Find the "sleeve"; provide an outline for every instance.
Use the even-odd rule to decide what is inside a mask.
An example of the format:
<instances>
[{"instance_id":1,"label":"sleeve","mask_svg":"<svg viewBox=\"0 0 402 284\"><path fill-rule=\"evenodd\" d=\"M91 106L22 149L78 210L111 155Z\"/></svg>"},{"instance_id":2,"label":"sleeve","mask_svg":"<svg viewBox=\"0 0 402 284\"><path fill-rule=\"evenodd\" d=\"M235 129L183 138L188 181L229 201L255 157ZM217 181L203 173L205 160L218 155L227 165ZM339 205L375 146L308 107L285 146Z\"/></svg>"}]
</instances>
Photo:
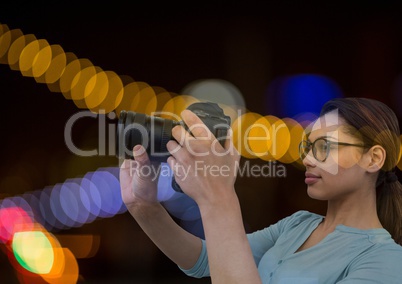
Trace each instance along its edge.
<instances>
[{"instance_id":1,"label":"sleeve","mask_svg":"<svg viewBox=\"0 0 402 284\"><path fill-rule=\"evenodd\" d=\"M205 240L201 239L202 241L202 249L199 257L197 261L193 267L187 270L180 267L179 268L187 275L195 278L199 278L206 277L210 276L207 253Z\"/></svg>"},{"instance_id":2,"label":"sleeve","mask_svg":"<svg viewBox=\"0 0 402 284\"><path fill-rule=\"evenodd\" d=\"M299 224L304 220L312 216L311 212L301 210L291 215L264 229L251 233L247 235L249 241L253 256L257 266L258 267L260 261L264 254L274 245L281 234L291 228Z\"/></svg>"},{"instance_id":3,"label":"sleeve","mask_svg":"<svg viewBox=\"0 0 402 284\"><path fill-rule=\"evenodd\" d=\"M350 266L346 277L337 283L342 284L401 284L402 275L402 250L398 248L398 250L381 250L381 252L377 252L368 256L357 258Z\"/></svg>"}]
</instances>

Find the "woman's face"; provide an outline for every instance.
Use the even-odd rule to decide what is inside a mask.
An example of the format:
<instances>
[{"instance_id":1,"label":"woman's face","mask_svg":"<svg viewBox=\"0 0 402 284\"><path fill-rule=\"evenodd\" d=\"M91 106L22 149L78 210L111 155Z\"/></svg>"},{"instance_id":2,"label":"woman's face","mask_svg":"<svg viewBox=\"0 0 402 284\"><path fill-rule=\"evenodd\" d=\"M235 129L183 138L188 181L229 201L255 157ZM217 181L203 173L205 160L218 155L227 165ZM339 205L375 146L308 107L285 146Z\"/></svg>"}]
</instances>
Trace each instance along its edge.
<instances>
[{"instance_id":1,"label":"woman's face","mask_svg":"<svg viewBox=\"0 0 402 284\"><path fill-rule=\"evenodd\" d=\"M337 145L336 142L355 144L362 145L363 143L351 135L347 133L345 121L335 111L327 114L319 118L313 125L307 140L312 143L320 138L324 138L331 143L328 144L316 143L322 146L329 146L329 150L328 155L325 161L321 162L314 158L312 151L303 159L303 163L306 167L306 177L305 181L308 187L308 195L314 199L323 200L331 200L344 198L360 189L363 183L365 172L364 168L360 166L361 159L363 154L363 148L354 146L341 145ZM317 147L317 157L320 150L325 156L326 147Z\"/></svg>"}]
</instances>

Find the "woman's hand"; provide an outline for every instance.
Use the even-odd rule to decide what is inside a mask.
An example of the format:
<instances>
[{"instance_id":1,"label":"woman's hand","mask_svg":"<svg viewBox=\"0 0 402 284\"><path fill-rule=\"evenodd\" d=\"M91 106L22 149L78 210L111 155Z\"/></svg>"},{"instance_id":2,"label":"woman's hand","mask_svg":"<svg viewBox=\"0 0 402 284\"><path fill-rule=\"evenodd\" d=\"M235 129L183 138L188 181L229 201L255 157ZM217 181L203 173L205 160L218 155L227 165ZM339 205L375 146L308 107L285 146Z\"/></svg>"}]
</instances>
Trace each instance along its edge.
<instances>
[{"instance_id":1,"label":"woman's hand","mask_svg":"<svg viewBox=\"0 0 402 284\"><path fill-rule=\"evenodd\" d=\"M169 140L168 149L172 156L167 159L174 173L177 182L185 193L194 199L200 208L203 224L212 283L261 283L258 272L244 228L239 200L236 195L234 188L240 155L233 146L231 134L227 137L224 148L202 122L200 118L190 111L186 110L182 112L182 119L188 127L193 136L181 126L176 126L172 131L174 137L179 143Z\"/></svg>"},{"instance_id":2,"label":"woman's hand","mask_svg":"<svg viewBox=\"0 0 402 284\"><path fill-rule=\"evenodd\" d=\"M174 173L176 181L185 193L194 199L199 205L205 202L210 203L221 202L234 193L234 186L240 155L234 147L232 143L231 129L229 129L228 136L223 147L213 134L197 115L186 109L182 113L183 120L190 130L186 131L183 126L177 126L172 129L172 134L176 141L172 140L168 142L167 147L172 156L168 158L168 162Z\"/></svg>"},{"instance_id":3,"label":"woman's hand","mask_svg":"<svg viewBox=\"0 0 402 284\"><path fill-rule=\"evenodd\" d=\"M133 149L134 160L124 160L120 168L120 181L122 197L123 201L127 207L135 205L139 203L144 204L148 204L157 203L157 190L158 176L160 164L155 164L151 163L144 147L140 145L136 145Z\"/></svg>"},{"instance_id":4,"label":"woman's hand","mask_svg":"<svg viewBox=\"0 0 402 284\"><path fill-rule=\"evenodd\" d=\"M201 251L202 245L201 240L183 229L174 221L166 210L157 200L157 187L160 167L160 163L153 164L150 160L144 148L140 145L136 145L133 150L134 160L125 160L120 169L120 182L122 198L128 210L143 230L162 252L179 266L185 269L189 269L194 266L198 259Z\"/></svg>"}]
</instances>

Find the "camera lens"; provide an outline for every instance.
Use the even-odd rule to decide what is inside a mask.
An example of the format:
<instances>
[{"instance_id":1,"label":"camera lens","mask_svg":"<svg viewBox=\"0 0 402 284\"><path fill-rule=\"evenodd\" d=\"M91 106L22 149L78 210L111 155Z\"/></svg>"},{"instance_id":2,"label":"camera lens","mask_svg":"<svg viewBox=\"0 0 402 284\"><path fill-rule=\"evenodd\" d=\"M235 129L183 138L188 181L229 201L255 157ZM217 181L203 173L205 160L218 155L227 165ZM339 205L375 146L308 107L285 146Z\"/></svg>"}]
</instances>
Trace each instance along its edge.
<instances>
[{"instance_id":1,"label":"camera lens","mask_svg":"<svg viewBox=\"0 0 402 284\"><path fill-rule=\"evenodd\" d=\"M132 150L135 145L141 144L146 150L151 161L166 162L169 155L166 145L169 140L175 140L172 136L172 127L182 124L180 122L155 116L149 116L145 114L122 110L120 113L117 129L116 138L117 138L116 149L117 156L120 158L133 159Z\"/></svg>"}]
</instances>

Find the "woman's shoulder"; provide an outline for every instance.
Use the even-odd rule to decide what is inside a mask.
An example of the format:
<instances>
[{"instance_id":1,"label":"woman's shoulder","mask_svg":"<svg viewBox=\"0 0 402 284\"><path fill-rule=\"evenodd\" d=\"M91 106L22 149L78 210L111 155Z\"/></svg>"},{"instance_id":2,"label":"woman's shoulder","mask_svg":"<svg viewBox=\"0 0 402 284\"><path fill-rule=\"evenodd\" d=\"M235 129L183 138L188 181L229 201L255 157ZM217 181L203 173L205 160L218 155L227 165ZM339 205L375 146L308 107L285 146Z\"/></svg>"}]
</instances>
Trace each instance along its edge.
<instances>
[{"instance_id":1,"label":"woman's shoulder","mask_svg":"<svg viewBox=\"0 0 402 284\"><path fill-rule=\"evenodd\" d=\"M402 246L396 243L392 239L389 241L378 242L366 250L360 253L350 264L350 268L356 270L367 267L375 267L381 272L388 271L389 276L397 271L399 274L402 270Z\"/></svg>"},{"instance_id":2,"label":"woman's shoulder","mask_svg":"<svg viewBox=\"0 0 402 284\"><path fill-rule=\"evenodd\" d=\"M384 259L389 258L397 259L402 266L402 246L397 243L389 236L389 238L382 241L379 241L374 244L370 253L374 256L379 257L383 257Z\"/></svg>"}]
</instances>

